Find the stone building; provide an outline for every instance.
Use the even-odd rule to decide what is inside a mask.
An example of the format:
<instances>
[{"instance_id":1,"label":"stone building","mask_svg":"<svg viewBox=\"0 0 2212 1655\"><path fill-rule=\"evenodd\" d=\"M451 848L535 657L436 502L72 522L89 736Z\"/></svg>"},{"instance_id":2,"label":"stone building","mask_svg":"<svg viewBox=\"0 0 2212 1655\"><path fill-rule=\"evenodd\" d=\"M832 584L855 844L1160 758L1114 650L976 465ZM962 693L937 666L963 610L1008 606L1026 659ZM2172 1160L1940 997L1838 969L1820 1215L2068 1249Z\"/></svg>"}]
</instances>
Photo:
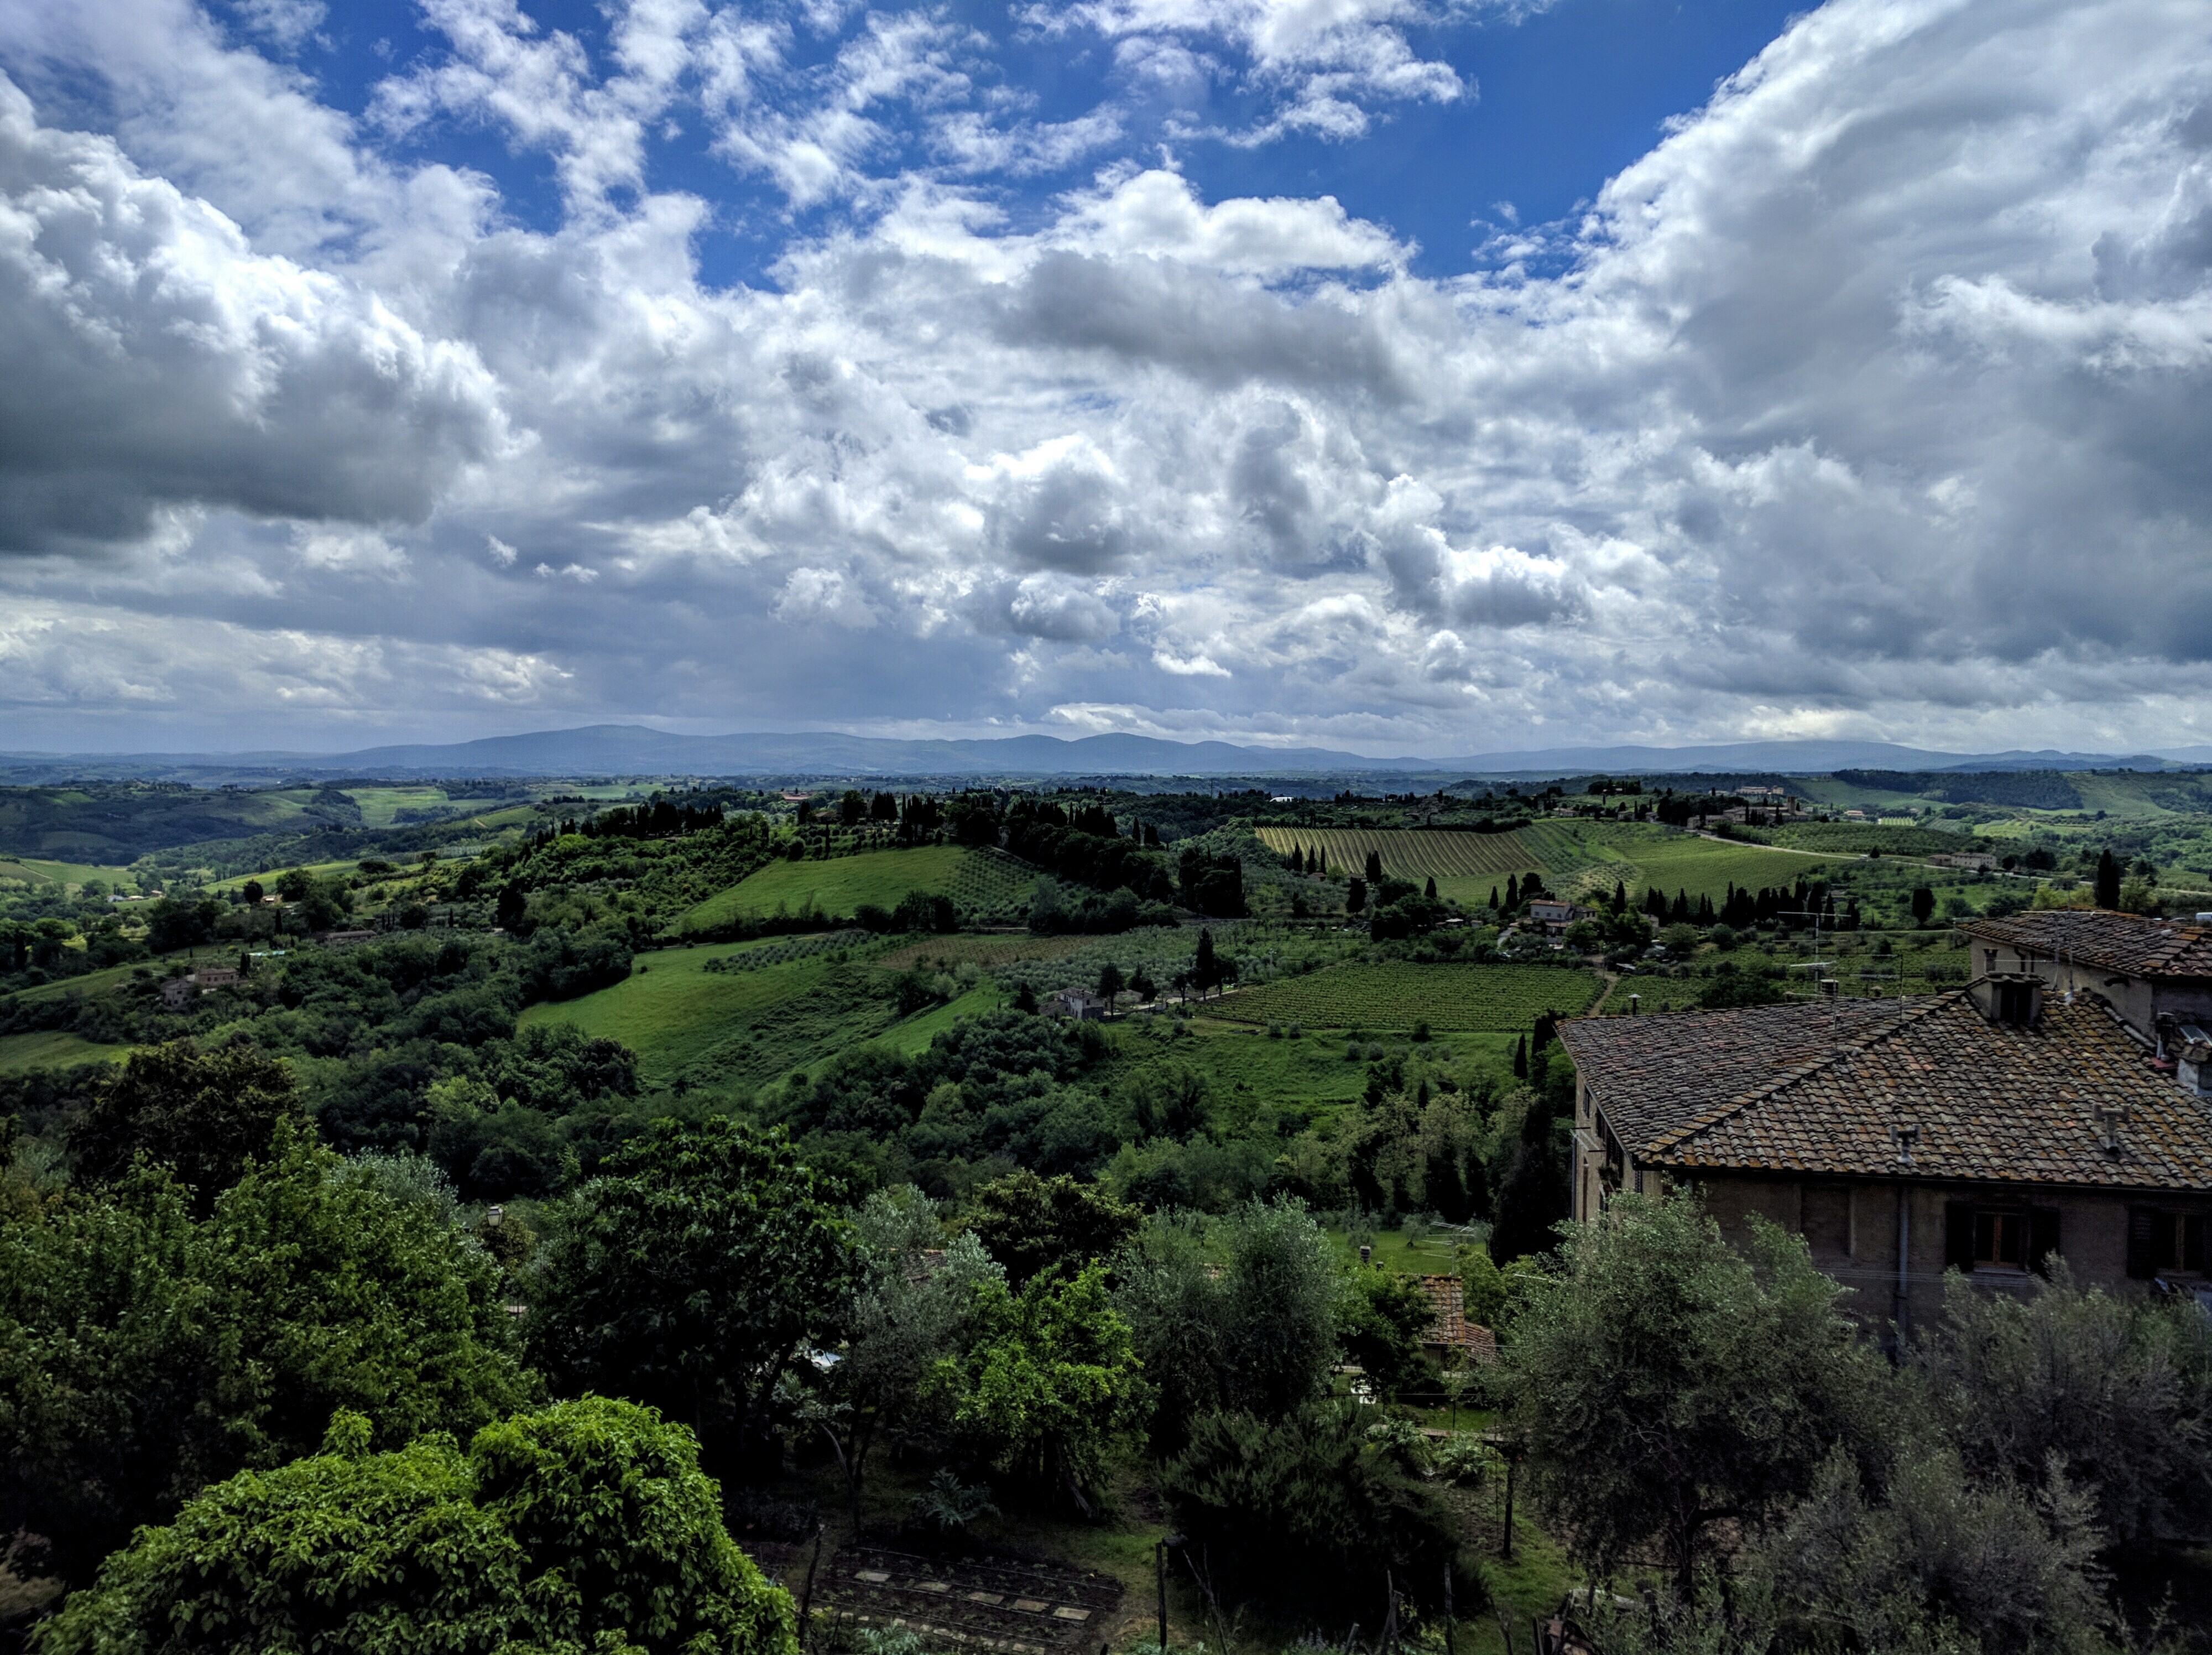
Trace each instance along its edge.
<instances>
[{"instance_id":1,"label":"stone building","mask_svg":"<svg viewBox=\"0 0 2212 1655\"><path fill-rule=\"evenodd\" d=\"M1569 1021L1559 1034L1577 1069L1573 1208L1577 1218L1595 1217L1616 1192L1693 1186L1725 1232L1739 1232L1753 1213L1805 1236L1816 1264L1854 1290L1852 1309L1869 1322L1913 1323L1938 1308L1948 1269L1994 1288L2019 1287L2053 1255L2064 1256L2080 1281L2114 1287L2156 1281L2191 1292L2206 1281L2205 1221L2212 1215L2212 1105L2119 1010L2119 1002L2081 988L2055 989L2036 972L1995 971L1948 993L1881 1001L1817 1001L1736 1011Z\"/></svg>"}]
</instances>

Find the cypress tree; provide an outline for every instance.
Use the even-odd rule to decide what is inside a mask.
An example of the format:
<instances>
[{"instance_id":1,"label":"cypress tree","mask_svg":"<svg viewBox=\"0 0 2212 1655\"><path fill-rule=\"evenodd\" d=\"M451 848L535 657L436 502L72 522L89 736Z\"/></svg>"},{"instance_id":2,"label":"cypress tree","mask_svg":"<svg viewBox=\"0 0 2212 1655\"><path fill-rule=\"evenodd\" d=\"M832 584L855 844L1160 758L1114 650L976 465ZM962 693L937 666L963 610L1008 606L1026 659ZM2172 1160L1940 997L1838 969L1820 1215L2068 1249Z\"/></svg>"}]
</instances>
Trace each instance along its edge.
<instances>
[{"instance_id":1,"label":"cypress tree","mask_svg":"<svg viewBox=\"0 0 2212 1655\"><path fill-rule=\"evenodd\" d=\"M1364 867L1364 877L1370 885L1379 884L1384 877L1378 850L1370 849L1367 854Z\"/></svg>"},{"instance_id":2,"label":"cypress tree","mask_svg":"<svg viewBox=\"0 0 2212 1655\"><path fill-rule=\"evenodd\" d=\"M1616 917L1626 911L1627 902L1624 882L1618 881L1610 904L1610 910Z\"/></svg>"},{"instance_id":3,"label":"cypress tree","mask_svg":"<svg viewBox=\"0 0 2212 1655\"><path fill-rule=\"evenodd\" d=\"M1493 912L1498 910L1500 906L1500 894L1498 887L1493 886L1490 893L1489 906Z\"/></svg>"},{"instance_id":4,"label":"cypress tree","mask_svg":"<svg viewBox=\"0 0 2212 1655\"><path fill-rule=\"evenodd\" d=\"M1435 878L1431 875L1426 879L1425 895L1429 900L1435 900L1437 897L1437 891Z\"/></svg>"},{"instance_id":5,"label":"cypress tree","mask_svg":"<svg viewBox=\"0 0 2212 1655\"><path fill-rule=\"evenodd\" d=\"M1505 888L1505 909L1509 911L1516 911L1520 904L1518 884L1516 877L1510 874Z\"/></svg>"},{"instance_id":6,"label":"cypress tree","mask_svg":"<svg viewBox=\"0 0 2212 1655\"><path fill-rule=\"evenodd\" d=\"M2108 849L2100 853L2094 874L2094 904L2099 909L2115 910L2119 906L2120 868L2112 852Z\"/></svg>"}]
</instances>

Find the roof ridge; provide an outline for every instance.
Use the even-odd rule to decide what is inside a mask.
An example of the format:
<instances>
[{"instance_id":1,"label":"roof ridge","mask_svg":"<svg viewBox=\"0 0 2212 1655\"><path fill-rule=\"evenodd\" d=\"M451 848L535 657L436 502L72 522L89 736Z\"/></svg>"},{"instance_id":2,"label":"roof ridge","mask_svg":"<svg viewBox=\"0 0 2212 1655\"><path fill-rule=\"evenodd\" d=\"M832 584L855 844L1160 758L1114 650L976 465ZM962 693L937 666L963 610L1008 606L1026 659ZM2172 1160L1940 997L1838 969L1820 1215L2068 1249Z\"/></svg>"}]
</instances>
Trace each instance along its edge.
<instances>
[{"instance_id":1,"label":"roof ridge","mask_svg":"<svg viewBox=\"0 0 2212 1655\"><path fill-rule=\"evenodd\" d=\"M1668 1151L1767 1099L1779 1091L1835 1064L1846 1056L1864 1053L1879 1041L1887 1040L1907 1026L1966 996L1967 991L1960 987L1919 997L1902 1012L1854 1038L1844 1039L1824 1053L1778 1074L1752 1089L1709 1110L1680 1126L1649 1140L1646 1153Z\"/></svg>"}]
</instances>

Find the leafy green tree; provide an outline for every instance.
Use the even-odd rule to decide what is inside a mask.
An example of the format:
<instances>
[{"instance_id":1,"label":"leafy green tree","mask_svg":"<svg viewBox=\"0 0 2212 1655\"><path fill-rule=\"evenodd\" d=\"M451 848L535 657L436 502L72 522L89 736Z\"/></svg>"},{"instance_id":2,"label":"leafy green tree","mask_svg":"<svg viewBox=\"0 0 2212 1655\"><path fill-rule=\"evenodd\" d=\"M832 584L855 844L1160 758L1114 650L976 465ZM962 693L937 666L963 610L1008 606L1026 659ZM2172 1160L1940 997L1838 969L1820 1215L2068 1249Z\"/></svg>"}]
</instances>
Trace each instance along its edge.
<instances>
[{"instance_id":1,"label":"leafy green tree","mask_svg":"<svg viewBox=\"0 0 2212 1655\"><path fill-rule=\"evenodd\" d=\"M125 1655L215 1646L383 1655L391 1651L598 1650L662 1655L709 1649L735 1655L796 1655L790 1597L765 1581L723 1529L716 1488L701 1472L690 1433L634 1405L592 1396L486 1427L465 1455L443 1434L375 1455L368 1420L344 1411L332 1417L323 1451L268 1471L245 1473L198 1494L167 1526L145 1528L35 1635L39 1655Z\"/></svg>"},{"instance_id":2,"label":"leafy green tree","mask_svg":"<svg viewBox=\"0 0 2212 1655\"><path fill-rule=\"evenodd\" d=\"M1413 1384L1424 1372L1422 1342L1434 1322L1434 1306L1419 1279L1393 1270L1370 1268L1356 1270L1340 1306L1340 1330L1346 1352L1381 1391L1391 1396Z\"/></svg>"},{"instance_id":3,"label":"leafy green tree","mask_svg":"<svg viewBox=\"0 0 2212 1655\"><path fill-rule=\"evenodd\" d=\"M236 1182L249 1158L265 1155L279 1123L305 1120L289 1066L248 1044L203 1053L186 1039L133 1052L115 1080L95 1095L91 1107L69 1134L79 1177L97 1183L123 1176L137 1155L173 1167L204 1213L221 1190Z\"/></svg>"},{"instance_id":4,"label":"leafy green tree","mask_svg":"<svg viewBox=\"0 0 2212 1655\"><path fill-rule=\"evenodd\" d=\"M1130 977L1127 987L1140 1005L1153 1001L1158 991L1158 985L1145 965L1139 964Z\"/></svg>"},{"instance_id":5,"label":"leafy green tree","mask_svg":"<svg viewBox=\"0 0 2212 1655\"><path fill-rule=\"evenodd\" d=\"M1692 1597L1711 1530L1722 1522L1756 1524L1804 1494L1832 1446L1864 1439L1882 1384L1878 1358L1859 1343L1836 1305L1843 1288L1813 1268L1803 1240L1754 1217L1744 1252L1729 1245L1687 1194L1657 1200L1623 1194L1600 1222L1573 1226L1559 1269L1526 1275L1501 1375L1511 1427L1526 1450L1538 1504L1580 1561L1603 1575L1636 1548L1656 1542L1673 1566L1678 1597Z\"/></svg>"},{"instance_id":6,"label":"leafy green tree","mask_svg":"<svg viewBox=\"0 0 2212 1655\"><path fill-rule=\"evenodd\" d=\"M827 1182L802 1165L784 1136L716 1118L693 1125L665 1119L608 1156L604 1174L576 1192L544 1248L537 1300L528 1323L532 1352L560 1389L623 1393L690 1422L711 1463L742 1462L769 1445L768 1399L802 1346L825 1335L848 1296L850 1248Z\"/></svg>"},{"instance_id":7,"label":"leafy green tree","mask_svg":"<svg viewBox=\"0 0 2212 1655\"><path fill-rule=\"evenodd\" d=\"M0 1220L0 1528L44 1536L48 1552L36 1565L80 1580L137 1524L162 1521L196 1488L246 1467L268 1467L312 1450L334 1409L375 1409L388 1443L439 1429L468 1433L530 1400L535 1386L515 1360L516 1336L497 1296L497 1269L434 1209L384 1194L380 1177L292 1138L217 1200L207 1220L192 1219L186 1192L161 1168L134 1171L100 1199L73 1192Z\"/></svg>"},{"instance_id":8,"label":"leafy green tree","mask_svg":"<svg viewBox=\"0 0 2212 1655\"><path fill-rule=\"evenodd\" d=\"M1092 1263L1070 1280L1036 1275L1017 1294L995 1280L976 1281L970 1306L974 1338L963 1351L939 1361L932 1384L950 1402L953 1430L980 1461L1031 1497L1068 1500L1085 1512L1093 1509L1114 1448L1142 1416L1147 1388L1127 1323L1111 1305L1102 1267Z\"/></svg>"},{"instance_id":9,"label":"leafy green tree","mask_svg":"<svg viewBox=\"0 0 2212 1655\"><path fill-rule=\"evenodd\" d=\"M1098 975L1096 991L1100 997L1106 1001L1110 1013L1115 1007L1119 996L1126 986L1121 971L1117 964L1109 961L1103 965Z\"/></svg>"},{"instance_id":10,"label":"leafy green tree","mask_svg":"<svg viewBox=\"0 0 2212 1655\"><path fill-rule=\"evenodd\" d=\"M1109 1258L1138 1233L1142 1216L1101 1185L1062 1175L1047 1178L1024 1168L978 1188L971 1196L968 1224L991 1256L1005 1268L1009 1282L1018 1288L1039 1275L1074 1275L1094 1261Z\"/></svg>"},{"instance_id":11,"label":"leafy green tree","mask_svg":"<svg viewBox=\"0 0 2212 1655\"><path fill-rule=\"evenodd\" d=\"M977 1287L987 1281L1004 1282L1005 1271L990 1259L971 1232L943 1242L934 1210L917 1190L872 1194L854 1216L859 1282L845 1324L846 1355L832 1374L836 1391L848 1408L845 1464L856 1507L871 1450L886 1430L900 1439L923 1439L942 1428L943 1420L923 1401L938 1364L969 1343ZM942 1260L933 1262L925 1255L942 1247Z\"/></svg>"},{"instance_id":12,"label":"leafy green tree","mask_svg":"<svg viewBox=\"0 0 2212 1655\"><path fill-rule=\"evenodd\" d=\"M1232 1409L1274 1421L1323 1389L1338 1354L1336 1311L1345 1286L1334 1249L1303 1207L1294 1202L1245 1202L1211 1227L1187 1216L1157 1216L1116 1263L1115 1305L1129 1323L1155 1395L1151 1437L1157 1450L1171 1454L1184 1445L1191 1421L1202 1414Z\"/></svg>"},{"instance_id":13,"label":"leafy green tree","mask_svg":"<svg viewBox=\"0 0 2212 1655\"><path fill-rule=\"evenodd\" d=\"M1456 1606L1464 1613L1485 1601L1480 1579L1457 1558L1460 1522L1437 1494L1420 1482L1413 1449L1403 1434L1376 1428L1376 1412L1339 1399L1315 1399L1278 1421L1234 1412L1205 1415L1194 1424L1189 1445L1163 1472L1162 1489L1193 1560L1232 1598L1259 1600L1279 1612L1322 1615L1337 1623L1376 1615L1391 1587L1416 1604L1437 1605L1449 1569L1455 1577Z\"/></svg>"}]
</instances>

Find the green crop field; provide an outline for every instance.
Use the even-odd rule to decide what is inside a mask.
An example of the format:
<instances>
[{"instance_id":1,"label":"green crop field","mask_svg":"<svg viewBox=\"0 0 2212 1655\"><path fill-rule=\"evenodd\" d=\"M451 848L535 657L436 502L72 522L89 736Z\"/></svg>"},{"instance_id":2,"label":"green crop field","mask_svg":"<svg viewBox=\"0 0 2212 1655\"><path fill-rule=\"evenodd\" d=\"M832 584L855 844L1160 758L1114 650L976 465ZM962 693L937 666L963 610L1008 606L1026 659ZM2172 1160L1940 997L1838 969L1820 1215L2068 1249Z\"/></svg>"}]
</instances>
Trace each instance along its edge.
<instances>
[{"instance_id":1,"label":"green crop field","mask_svg":"<svg viewBox=\"0 0 2212 1655\"><path fill-rule=\"evenodd\" d=\"M95 1044L72 1033L42 1031L0 1037L0 1073L13 1074L43 1068L66 1068L96 1062L120 1062L132 1049L127 1046Z\"/></svg>"},{"instance_id":2,"label":"green crop field","mask_svg":"<svg viewBox=\"0 0 2212 1655\"><path fill-rule=\"evenodd\" d=\"M1887 855L1917 855L1965 852L1977 849L1969 834L1954 834L1916 827L1899 827L1851 823L1807 823L1757 831L1778 847L1824 853L1862 854L1877 849Z\"/></svg>"},{"instance_id":3,"label":"green crop field","mask_svg":"<svg viewBox=\"0 0 2212 1655\"><path fill-rule=\"evenodd\" d=\"M364 825L372 828L391 827L398 812L404 809L422 809L447 803L448 796L443 788L428 786L408 787L404 786L351 788L343 790L361 808Z\"/></svg>"},{"instance_id":4,"label":"green crop field","mask_svg":"<svg viewBox=\"0 0 2212 1655\"><path fill-rule=\"evenodd\" d=\"M893 910L904 897L916 891L950 896L966 910L997 915L1025 910L1036 877L1035 870L1003 853L936 846L872 852L823 861L773 861L738 885L711 897L685 913L676 928L682 932L699 932L738 919L816 912L833 918L849 916L865 904Z\"/></svg>"},{"instance_id":5,"label":"green crop field","mask_svg":"<svg viewBox=\"0 0 2212 1655\"><path fill-rule=\"evenodd\" d=\"M27 857L22 858L0 858L0 889L13 882L31 889L48 886L78 887L91 879L102 880L112 891L129 894L137 890L136 879L130 869L120 866L65 862Z\"/></svg>"},{"instance_id":6,"label":"green crop field","mask_svg":"<svg viewBox=\"0 0 2212 1655\"><path fill-rule=\"evenodd\" d=\"M1539 966L1388 964L1340 965L1226 995L1205 1006L1206 1014L1228 1021L1252 1024L1299 1022L1305 1029L1407 1031L1424 1022L1433 1031L1510 1031L1526 1028L1546 1010L1571 1016L1583 1012L1597 995L1600 982L1592 973Z\"/></svg>"},{"instance_id":7,"label":"green crop field","mask_svg":"<svg viewBox=\"0 0 2212 1655\"><path fill-rule=\"evenodd\" d=\"M1671 898L1679 890L1721 901L1730 884L1753 889L1788 885L1802 877L1820 877L1827 868L1820 854L1761 846L1745 842L1720 841L1647 824L1588 824L1580 828L1594 853L1619 859L1592 866L1591 875L1607 885L1618 879L1635 898L1646 886L1656 885Z\"/></svg>"}]
</instances>

